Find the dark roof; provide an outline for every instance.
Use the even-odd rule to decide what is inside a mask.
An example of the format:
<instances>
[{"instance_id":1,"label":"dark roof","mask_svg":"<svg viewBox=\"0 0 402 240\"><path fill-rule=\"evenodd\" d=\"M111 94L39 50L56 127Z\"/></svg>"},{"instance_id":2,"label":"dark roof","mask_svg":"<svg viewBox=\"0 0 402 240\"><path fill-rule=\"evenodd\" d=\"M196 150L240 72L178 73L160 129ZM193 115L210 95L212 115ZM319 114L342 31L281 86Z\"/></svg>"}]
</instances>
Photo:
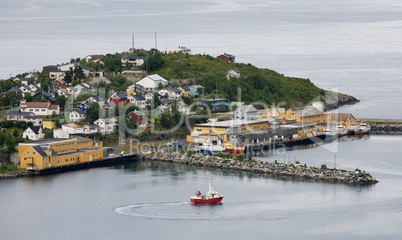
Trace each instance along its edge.
<instances>
[{"instance_id":1,"label":"dark roof","mask_svg":"<svg viewBox=\"0 0 402 240\"><path fill-rule=\"evenodd\" d=\"M235 56L227 53L224 53L223 55L229 58L235 58Z\"/></svg>"},{"instance_id":2,"label":"dark roof","mask_svg":"<svg viewBox=\"0 0 402 240\"><path fill-rule=\"evenodd\" d=\"M76 112L80 114L85 114L85 112L81 109L74 109L70 112Z\"/></svg>"},{"instance_id":3,"label":"dark roof","mask_svg":"<svg viewBox=\"0 0 402 240\"><path fill-rule=\"evenodd\" d=\"M148 59L148 57L146 56L135 56L129 55L125 55L120 59L127 60L133 60L133 61L137 59Z\"/></svg>"},{"instance_id":4,"label":"dark roof","mask_svg":"<svg viewBox=\"0 0 402 240\"><path fill-rule=\"evenodd\" d=\"M152 91L149 92L154 95L156 94L159 98L160 96L161 95L157 92L152 90Z\"/></svg>"},{"instance_id":5,"label":"dark roof","mask_svg":"<svg viewBox=\"0 0 402 240\"><path fill-rule=\"evenodd\" d=\"M40 156L41 155L42 157L46 157L47 155L42 149L39 145L34 145L36 146L32 146L34 150L36 150Z\"/></svg>"},{"instance_id":6,"label":"dark roof","mask_svg":"<svg viewBox=\"0 0 402 240\"><path fill-rule=\"evenodd\" d=\"M127 97L126 93L123 91L119 91L114 94L115 95L121 99L126 99Z\"/></svg>"},{"instance_id":7,"label":"dark roof","mask_svg":"<svg viewBox=\"0 0 402 240\"><path fill-rule=\"evenodd\" d=\"M23 112L15 111L11 111L6 115L15 115L24 116L28 116L33 115L34 117L34 113L30 112Z\"/></svg>"},{"instance_id":8,"label":"dark roof","mask_svg":"<svg viewBox=\"0 0 402 240\"><path fill-rule=\"evenodd\" d=\"M40 126L29 126L29 127L35 134L39 134L41 132L38 132L42 129L41 128Z\"/></svg>"},{"instance_id":9,"label":"dark roof","mask_svg":"<svg viewBox=\"0 0 402 240\"><path fill-rule=\"evenodd\" d=\"M145 101L146 99L141 95L131 95L132 97L138 101Z\"/></svg>"},{"instance_id":10,"label":"dark roof","mask_svg":"<svg viewBox=\"0 0 402 240\"><path fill-rule=\"evenodd\" d=\"M187 86L181 86L181 88L185 91L191 91L189 87Z\"/></svg>"},{"instance_id":11,"label":"dark roof","mask_svg":"<svg viewBox=\"0 0 402 240\"><path fill-rule=\"evenodd\" d=\"M235 68L230 69L237 73L240 73L240 71ZM230 71L230 70L229 69L229 71Z\"/></svg>"},{"instance_id":12,"label":"dark roof","mask_svg":"<svg viewBox=\"0 0 402 240\"><path fill-rule=\"evenodd\" d=\"M172 91L176 93L179 93L180 95L181 92L178 88L174 87L168 87L165 89Z\"/></svg>"},{"instance_id":13,"label":"dark roof","mask_svg":"<svg viewBox=\"0 0 402 240\"><path fill-rule=\"evenodd\" d=\"M305 107L295 108L289 109L299 116L302 117L317 115L324 114L321 111L316 108L311 106L309 106Z\"/></svg>"},{"instance_id":14,"label":"dark roof","mask_svg":"<svg viewBox=\"0 0 402 240\"><path fill-rule=\"evenodd\" d=\"M22 92L20 88L19 90L19 88L15 86L11 88L4 93L17 92Z\"/></svg>"},{"instance_id":15,"label":"dark roof","mask_svg":"<svg viewBox=\"0 0 402 240\"><path fill-rule=\"evenodd\" d=\"M95 69L83 66L81 68L91 72L93 71L97 71Z\"/></svg>"},{"instance_id":16,"label":"dark roof","mask_svg":"<svg viewBox=\"0 0 402 240\"><path fill-rule=\"evenodd\" d=\"M174 99L164 99L160 101L164 104L170 105L174 103L173 102L177 101Z\"/></svg>"},{"instance_id":17,"label":"dark roof","mask_svg":"<svg viewBox=\"0 0 402 240\"><path fill-rule=\"evenodd\" d=\"M30 87L26 85L22 85L22 87L26 88L27 90L31 90L31 88Z\"/></svg>"},{"instance_id":18,"label":"dark roof","mask_svg":"<svg viewBox=\"0 0 402 240\"><path fill-rule=\"evenodd\" d=\"M33 96L35 97L40 94L43 94L41 95L53 102L57 101L56 100L50 93L43 91L38 93L37 93Z\"/></svg>"}]
</instances>

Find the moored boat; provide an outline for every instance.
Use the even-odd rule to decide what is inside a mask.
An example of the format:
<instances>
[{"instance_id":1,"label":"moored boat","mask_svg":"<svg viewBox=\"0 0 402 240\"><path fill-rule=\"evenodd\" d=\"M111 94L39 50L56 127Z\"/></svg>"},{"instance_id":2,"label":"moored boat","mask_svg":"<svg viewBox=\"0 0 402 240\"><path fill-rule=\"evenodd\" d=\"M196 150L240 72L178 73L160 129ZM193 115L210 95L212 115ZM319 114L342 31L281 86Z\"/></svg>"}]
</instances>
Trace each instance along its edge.
<instances>
[{"instance_id":1,"label":"moored boat","mask_svg":"<svg viewBox=\"0 0 402 240\"><path fill-rule=\"evenodd\" d=\"M225 148L223 146L219 145L215 145L207 143L204 143L200 148L201 153L209 154L211 155L218 152L225 152Z\"/></svg>"},{"instance_id":2,"label":"moored boat","mask_svg":"<svg viewBox=\"0 0 402 240\"><path fill-rule=\"evenodd\" d=\"M235 146L232 144L225 144L225 152L227 152L235 154L243 154L245 151L245 147L243 146Z\"/></svg>"},{"instance_id":3,"label":"moored boat","mask_svg":"<svg viewBox=\"0 0 402 240\"><path fill-rule=\"evenodd\" d=\"M346 126L340 125L339 124L336 128L336 135L339 139L340 138L347 135L348 134L348 130L344 127Z\"/></svg>"},{"instance_id":4,"label":"moored boat","mask_svg":"<svg viewBox=\"0 0 402 240\"><path fill-rule=\"evenodd\" d=\"M325 142L330 142L336 139L336 133L332 131L330 130L332 129L326 128L325 128L322 135L319 137Z\"/></svg>"},{"instance_id":5,"label":"moored boat","mask_svg":"<svg viewBox=\"0 0 402 240\"><path fill-rule=\"evenodd\" d=\"M214 204L221 203L222 200L224 196L219 194L216 189L214 189L209 183L209 190L206 194L202 194L201 192L196 190L196 194L190 198L191 203L193 203L200 204L198 203L205 204Z\"/></svg>"},{"instance_id":6,"label":"moored boat","mask_svg":"<svg viewBox=\"0 0 402 240\"><path fill-rule=\"evenodd\" d=\"M370 130L371 130L370 126L366 125L368 124L362 123L358 126L360 127L357 127L355 131L355 135L359 136L367 134L369 134Z\"/></svg>"}]
</instances>

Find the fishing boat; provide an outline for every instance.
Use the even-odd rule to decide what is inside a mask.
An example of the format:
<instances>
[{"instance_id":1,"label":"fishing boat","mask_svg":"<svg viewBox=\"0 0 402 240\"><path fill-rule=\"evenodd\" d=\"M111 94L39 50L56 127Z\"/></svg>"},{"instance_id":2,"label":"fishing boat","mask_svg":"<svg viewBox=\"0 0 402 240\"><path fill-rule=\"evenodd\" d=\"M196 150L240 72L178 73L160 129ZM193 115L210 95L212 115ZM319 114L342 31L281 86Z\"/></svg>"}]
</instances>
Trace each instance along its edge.
<instances>
[{"instance_id":1,"label":"fishing boat","mask_svg":"<svg viewBox=\"0 0 402 240\"><path fill-rule=\"evenodd\" d=\"M201 192L196 190L196 191L195 195L190 198L191 203L200 204L214 204L221 203L222 200L224 196L218 194L217 190L212 187L210 183L209 186L209 190L206 194L202 194Z\"/></svg>"},{"instance_id":2,"label":"fishing boat","mask_svg":"<svg viewBox=\"0 0 402 240\"><path fill-rule=\"evenodd\" d=\"M362 123L358 126L360 127L357 127L355 131L355 135L359 136L369 134L370 130L371 130L370 126L366 125L368 124Z\"/></svg>"},{"instance_id":3,"label":"fishing boat","mask_svg":"<svg viewBox=\"0 0 402 240\"><path fill-rule=\"evenodd\" d=\"M235 154L243 154L245 151L245 147L243 146L236 146L232 144L225 144L225 152L227 152Z\"/></svg>"},{"instance_id":4,"label":"fishing boat","mask_svg":"<svg viewBox=\"0 0 402 240\"><path fill-rule=\"evenodd\" d=\"M347 135L348 134L348 130L344 127L346 126L340 125L339 124L336 128L336 134L337 138L340 138Z\"/></svg>"},{"instance_id":5,"label":"fishing boat","mask_svg":"<svg viewBox=\"0 0 402 240\"><path fill-rule=\"evenodd\" d=\"M320 136L324 143L325 142L331 142L336 139L336 133L332 131L330 130L332 129L326 128L325 128L322 135Z\"/></svg>"},{"instance_id":6,"label":"fishing boat","mask_svg":"<svg viewBox=\"0 0 402 240\"><path fill-rule=\"evenodd\" d=\"M350 125L347 129L347 135L354 135L355 133L356 128L357 128L356 124L350 124Z\"/></svg>"},{"instance_id":7,"label":"fishing boat","mask_svg":"<svg viewBox=\"0 0 402 240\"><path fill-rule=\"evenodd\" d=\"M219 152L225 152L225 148L223 146L219 145L214 145L210 143L204 143L200 148L201 153L204 154L204 153L207 154L211 155L216 153Z\"/></svg>"}]
</instances>

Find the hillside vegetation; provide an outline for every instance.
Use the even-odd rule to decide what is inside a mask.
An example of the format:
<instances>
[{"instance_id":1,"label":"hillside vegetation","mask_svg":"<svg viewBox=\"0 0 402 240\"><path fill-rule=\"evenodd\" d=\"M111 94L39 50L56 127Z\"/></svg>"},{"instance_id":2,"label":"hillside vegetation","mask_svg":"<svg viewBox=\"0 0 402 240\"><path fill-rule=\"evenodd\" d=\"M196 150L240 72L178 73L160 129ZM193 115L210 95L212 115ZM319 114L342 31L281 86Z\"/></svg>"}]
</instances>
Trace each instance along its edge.
<instances>
[{"instance_id":1,"label":"hillside vegetation","mask_svg":"<svg viewBox=\"0 0 402 240\"><path fill-rule=\"evenodd\" d=\"M232 101L238 101L238 88L241 88L241 100L247 103L256 102L262 102L270 105L275 103L284 102L286 107L301 103L306 104L319 96L324 96L325 91L317 87L308 79L288 77L271 70L258 68L250 64L238 63L229 63L208 55L168 54L158 54L150 56L148 67L157 59L157 66L151 67L158 74L170 80L175 79L181 80L190 79L192 83L199 84L205 87L205 93L216 93L220 97L224 97L228 98ZM225 78L225 73L234 67L242 73L238 79L233 77L229 79Z\"/></svg>"}]
</instances>

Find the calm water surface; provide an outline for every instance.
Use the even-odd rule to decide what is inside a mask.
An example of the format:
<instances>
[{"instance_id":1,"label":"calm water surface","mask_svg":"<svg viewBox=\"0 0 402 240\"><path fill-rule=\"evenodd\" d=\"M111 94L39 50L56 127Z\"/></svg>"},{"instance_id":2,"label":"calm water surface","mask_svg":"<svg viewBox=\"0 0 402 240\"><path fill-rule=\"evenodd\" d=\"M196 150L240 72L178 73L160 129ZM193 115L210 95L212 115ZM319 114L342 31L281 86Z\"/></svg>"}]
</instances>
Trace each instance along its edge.
<instances>
[{"instance_id":1,"label":"calm water surface","mask_svg":"<svg viewBox=\"0 0 402 240\"><path fill-rule=\"evenodd\" d=\"M149 162L141 162L79 171L48 176L0 181L0 216L0 227L3 239L180 239L205 239L205 234L212 233L217 239L324 239L400 239L402 235L400 228L402 221L402 187L400 183L402 179L402 164L399 157L402 151L398 149L402 141L402 137L377 136L348 142L333 143L309 149L289 150L286 154L272 155L260 159L270 161L292 160L296 155L299 162L318 167L324 163L330 168L334 162L334 149L338 149L336 162L337 168L352 170L357 167L370 173L381 181L374 186L352 186L340 184L300 181L271 177L265 178L257 175L172 164ZM210 181L225 196L224 201L221 205L205 206L194 206L189 203L189 198L194 192L194 188L205 192Z\"/></svg>"}]
</instances>

